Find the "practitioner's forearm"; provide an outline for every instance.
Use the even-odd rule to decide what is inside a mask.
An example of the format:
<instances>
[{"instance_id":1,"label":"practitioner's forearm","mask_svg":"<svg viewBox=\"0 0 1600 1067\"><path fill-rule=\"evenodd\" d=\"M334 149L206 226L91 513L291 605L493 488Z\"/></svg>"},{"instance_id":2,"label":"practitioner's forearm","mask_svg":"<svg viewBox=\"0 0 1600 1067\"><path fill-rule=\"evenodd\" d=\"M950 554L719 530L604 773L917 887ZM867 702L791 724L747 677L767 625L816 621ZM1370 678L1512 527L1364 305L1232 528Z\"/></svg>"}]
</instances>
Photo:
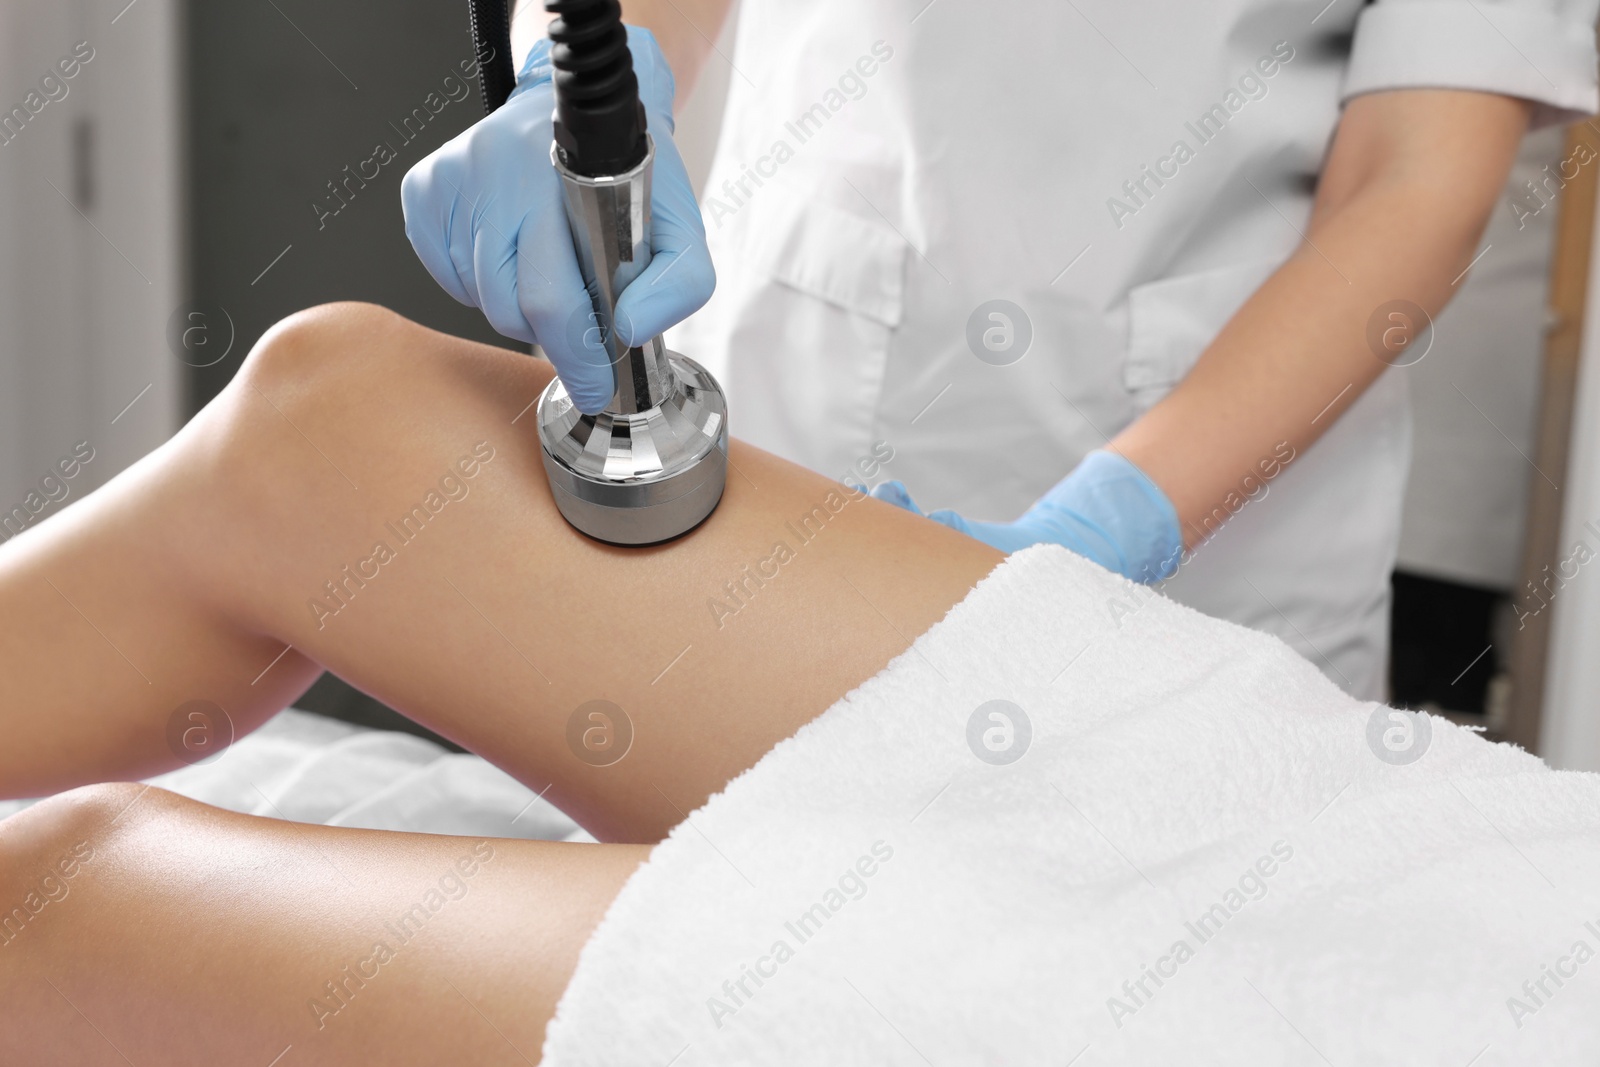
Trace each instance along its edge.
<instances>
[{"instance_id":1,"label":"practitioner's forearm","mask_svg":"<svg viewBox=\"0 0 1600 1067\"><path fill-rule=\"evenodd\" d=\"M627 22L647 27L655 35L673 71L677 87L677 101L679 106L687 99L711 55L732 6L732 0L625 0L624 17Z\"/></svg>"},{"instance_id":2,"label":"practitioner's forearm","mask_svg":"<svg viewBox=\"0 0 1600 1067\"><path fill-rule=\"evenodd\" d=\"M1381 306L1404 299L1435 315L1454 294L1509 170L1526 123L1527 104L1507 98L1475 93L1429 91L1389 93L1355 99L1349 106L1321 182L1307 242L1245 303L1172 393L1114 439L1113 447L1146 471L1175 503L1186 543L1193 546L1215 528L1214 514L1247 476L1260 478L1261 464L1306 450L1388 367L1368 343L1368 324Z\"/></svg>"}]
</instances>

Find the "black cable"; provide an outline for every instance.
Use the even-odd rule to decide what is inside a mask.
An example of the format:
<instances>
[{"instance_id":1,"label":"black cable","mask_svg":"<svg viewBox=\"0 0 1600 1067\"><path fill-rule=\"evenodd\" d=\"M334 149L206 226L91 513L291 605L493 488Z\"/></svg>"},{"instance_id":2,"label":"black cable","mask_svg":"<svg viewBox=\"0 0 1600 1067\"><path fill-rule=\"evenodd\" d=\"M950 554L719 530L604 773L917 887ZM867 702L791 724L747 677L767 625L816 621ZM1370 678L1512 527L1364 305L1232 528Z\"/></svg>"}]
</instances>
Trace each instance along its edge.
<instances>
[{"instance_id":1,"label":"black cable","mask_svg":"<svg viewBox=\"0 0 1600 1067\"><path fill-rule=\"evenodd\" d=\"M556 100L554 136L563 164L578 174L589 176L623 175L640 164L647 153L646 120L618 0L545 0L546 11L559 16L549 24Z\"/></svg>"},{"instance_id":2,"label":"black cable","mask_svg":"<svg viewBox=\"0 0 1600 1067\"><path fill-rule=\"evenodd\" d=\"M563 163L577 173L592 176L622 175L637 166L647 153L646 121L618 0L545 0L546 11L557 16L549 25L556 103L554 135ZM480 68L480 87L486 114L500 108L515 87L516 76L511 56L509 0L469 0L473 41Z\"/></svg>"},{"instance_id":3,"label":"black cable","mask_svg":"<svg viewBox=\"0 0 1600 1067\"><path fill-rule=\"evenodd\" d=\"M509 0L469 0L473 42L480 72L480 88L486 113L491 113L502 105L515 87L516 78L512 55L508 6Z\"/></svg>"}]
</instances>

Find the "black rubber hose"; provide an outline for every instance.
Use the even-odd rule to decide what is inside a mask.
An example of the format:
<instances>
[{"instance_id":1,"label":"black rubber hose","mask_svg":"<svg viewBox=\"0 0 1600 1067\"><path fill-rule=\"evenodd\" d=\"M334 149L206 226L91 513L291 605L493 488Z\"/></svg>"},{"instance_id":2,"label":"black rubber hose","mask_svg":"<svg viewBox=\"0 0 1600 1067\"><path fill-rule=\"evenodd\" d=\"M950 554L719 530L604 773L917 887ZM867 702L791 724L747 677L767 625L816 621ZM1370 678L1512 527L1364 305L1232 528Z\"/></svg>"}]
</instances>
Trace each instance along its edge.
<instances>
[{"instance_id":1,"label":"black rubber hose","mask_svg":"<svg viewBox=\"0 0 1600 1067\"><path fill-rule=\"evenodd\" d=\"M469 0L473 43L480 73L480 88L486 115L495 111L504 103L514 88L516 79L511 46L508 0Z\"/></svg>"},{"instance_id":2,"label":"black rubber hose","mask_svg":"<svg viewBox=\"0 0 1600 1067\"><path fill-rule=\"evenodd\" d=\"M594 177L624 174L639 165L647 154L646 121L618 0L545 0L546 11L559 16L549 24L556 100L554 135L562 163L578 174Z\"/></svg>"}]
</instances>

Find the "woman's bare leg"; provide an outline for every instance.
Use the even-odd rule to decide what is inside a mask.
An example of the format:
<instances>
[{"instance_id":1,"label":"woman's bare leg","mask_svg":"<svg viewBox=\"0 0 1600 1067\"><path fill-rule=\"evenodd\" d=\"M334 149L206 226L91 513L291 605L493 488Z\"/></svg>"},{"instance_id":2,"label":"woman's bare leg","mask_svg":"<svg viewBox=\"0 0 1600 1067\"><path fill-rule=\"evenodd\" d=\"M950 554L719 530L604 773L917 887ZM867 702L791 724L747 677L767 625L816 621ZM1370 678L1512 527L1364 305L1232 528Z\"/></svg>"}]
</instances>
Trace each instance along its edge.
<instances>
[{"instance_id":1,"label":"woman's bare leg","mask_svg":"<svg viewBox=\"0 0 1600 1067\"><path fill-rule=\"evenodd\" d=\"M564 807L602 839L652 842L741 770L904 650L999 560L988 547L892 507L846 496L833 481L735 442L724 504L701 528L671 545L619 550L586 539L564 524L550 498L529 406L550 377L544 362L439 334L367 305L333 305L292 317L265 337L225 393L161 450L64 513L0 548L0 731L0 795L39 795L83 782L145 776L174 764L171 717L190 700L215 701L243 733L295 698L323 666L496 763ZM634 733L628 754L609 767L569 745L569 724L580 707L599 699L621 708Z\"/></svg>"},{"instance_id":2,"label":"woman's bare leg","mask_svg":"<svg viewBox=\"0 0 1600 1067\"><path fill-rule=\"evenodd\" d=\"M643 846L494 841L306 826L224 812L146 786L93 786L49 800L0 824L0 1064L310 1067L314 1065L525 1065L539 1061L544 1031L587 938L646 850Z\"/></svg>"},{"instance_id":3,"label":"woman's bare leg","mask_svg":"<svg viewBox=\"0 0 1600 1067\"><path fill-rule=\"evenodd\" d=\"M548 380L544 364L428 332L375 309L342 305L296 317L262 342L235 384L170 444L108 487L0 550L0 603L13 623L0 632L0 789L11 795L49 792L77 781L146 775L174 763L172 717L189 700L215 701L244 732L298 694L324 664L543 789L604 836L647 841L905 647L996 562L985 547L896 510L839 496L826 480L739 446L725 504L702 529L670 547L611 550L572 533L553 511L529 419L517 417ZM581 946L644 850L493 841L487 863L476 841L307 827L222 813L138 786L103 786L49 801L0 825L0 1061L268 1063L331 1063L531 1062ZM627 756L605 768L583 761L566 742L571 712L594 698L620 704L636 732ZM349 579L382 540L393 557ZM391 529L421 502L418 534Z\"/></svg>"}]
</instances>

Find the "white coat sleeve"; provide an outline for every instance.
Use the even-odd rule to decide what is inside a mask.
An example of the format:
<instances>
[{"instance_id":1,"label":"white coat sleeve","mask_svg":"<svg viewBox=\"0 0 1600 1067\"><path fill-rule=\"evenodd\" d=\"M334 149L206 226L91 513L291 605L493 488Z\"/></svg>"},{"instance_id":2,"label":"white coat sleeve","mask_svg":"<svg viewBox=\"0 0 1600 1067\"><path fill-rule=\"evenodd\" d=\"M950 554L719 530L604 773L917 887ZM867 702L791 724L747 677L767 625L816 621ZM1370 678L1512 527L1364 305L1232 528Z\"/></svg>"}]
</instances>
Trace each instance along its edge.
<instances>
[{"instance_id":1,"label":"white coat sleeve","mask_svg":"<svg viewBox=\"0 0 1600 1067\"><path fill-rule=\"evenodd\" d=\"M1569 121L1600 110L1600 92L1597 88L1595 23L1600 0L1381 0L1366 7L1358 19L1342 98L1380 91L1405 88L1444 88L1482 91L1527 99L1535 103L1533 125L1540 126Z\"/></svg>"}]
</instances>

